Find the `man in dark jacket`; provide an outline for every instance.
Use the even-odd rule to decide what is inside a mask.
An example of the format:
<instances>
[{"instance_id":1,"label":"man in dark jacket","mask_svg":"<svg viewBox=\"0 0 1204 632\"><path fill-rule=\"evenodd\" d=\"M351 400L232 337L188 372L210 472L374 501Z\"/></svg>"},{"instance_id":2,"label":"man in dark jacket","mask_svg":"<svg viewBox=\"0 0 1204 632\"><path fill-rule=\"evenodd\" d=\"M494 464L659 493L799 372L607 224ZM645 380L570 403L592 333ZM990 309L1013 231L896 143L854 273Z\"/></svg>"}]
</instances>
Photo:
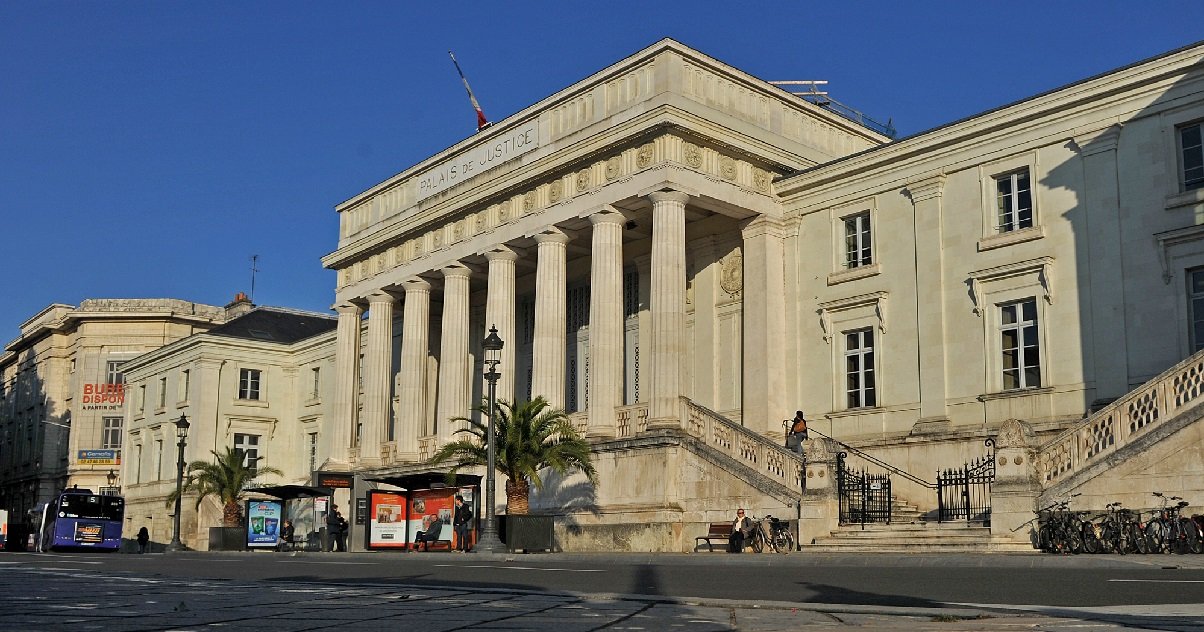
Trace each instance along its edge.
<instances>
[{"instance_id":1,"label":"man in dark jacket","mask_svg":"<svg viewBox=\"0 0 1204 632\"><path fill-rule=\"evenodd\" d=\"M743 551L745 541L751 534L753 527L753 522L746 516L743 508L739 508L737 512L736 518L734 519L732 533L729 537L729 553L739 553Z\"/></svg>"},{"instance_id":2,"label":"man in dark jacket","mask_svg":"<svg viewBox=\"0 0 1204 632\"><path fill-rule=\"evenodd\" d=\"M343 546L342 531L343 525L346 524L338 510L338 506L332 503L329 511L327 512L326 519L328 546L328 551L332 552L337 550L341 552L344 550Z\"/></svg>"},{"instance_id":3,"label":"man in dark jacket","mask_svg":"<svg viewBox=\"0 0 1204 632\"><path fill-rule=\"evenodd\" d=\"M457 550L461 552L470 552L472 547L471 537L473 516L471 508L466 504L461 496L457 494L454 499L455 505L453 520L457 541Z\"/></svg>"}]
</instances>

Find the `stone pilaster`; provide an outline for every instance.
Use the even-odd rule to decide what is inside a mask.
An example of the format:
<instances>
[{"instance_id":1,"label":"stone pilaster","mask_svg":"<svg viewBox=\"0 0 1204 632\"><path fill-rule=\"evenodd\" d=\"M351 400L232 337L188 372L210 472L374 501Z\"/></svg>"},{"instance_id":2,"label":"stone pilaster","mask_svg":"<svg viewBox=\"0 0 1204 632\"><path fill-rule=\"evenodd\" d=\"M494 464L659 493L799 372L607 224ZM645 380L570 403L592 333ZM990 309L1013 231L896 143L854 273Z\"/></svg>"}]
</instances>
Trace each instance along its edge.
<instances>
[{"instance_id":1,"label":"stone pilaster","mask_svg":"<svg viewBox=\"0 0 1204 632\"><path fill-rule=\"evenodd\" d=\"M767 215L748 220L743 226L743 285L744 289L742 405L744 426L760 434L780 438L784 436L780 420L791 416L790 411L803 407L793 406L787 400L787 387L784 368L786 364L784 345L786 337L785 309L784 244L785 225Z\"/></svg>"},{"instance_id":2,"label":"stone pilaster","mask_svg":"<svg viewBox=\"0 0 1204 632\"><path fill-rule=\"evenodd\" d=\"M421 279L413 279L404 283L403 328L399 383L399 405L396 423L395 438L399 460L416 461L419 453L418 438L428 434L429 422L426 401L426 378L429 347L430 283Z\"/></svg>"},{"instance_id":3,"label":"stone pilaster","mask_svg":"<svg viewBox=\"0 0 1204 632\"><path fill-rule=\"evenodd\" d=\"M916 261L916 283L918 351L919 359L920 423L947 422L947 360L945 354L945 317L943 267L943 194L946 176L938 175L907 186L907 192L913 205Z\"/></svg>"},{"instance_id":4,"label":"stone pilaster","mask_svg":"<svg viewBox=\"0 0 1204 632\"><path fill-rule=\"evenodd\" d=\"M622 243L625 218L613 208L607 207L589 217L593 227L591 267L589 338L590 342L589 403L589 435L604 438L614 438L616 429L615 408L623 404L623 345L624 341Z\"/></svg>"},{"instance_id":5,"label":"stone pilaster","mask_svg":"<svg viewBox=\"0 0 1204 632\"><path fill-rule=\"evenodd\" d=\"M360 354L363 308L350 302L334 306L338 315L336 338L334 389L334 398L328 435L323 441L327 447L326 458L345 463L350 462L350 450L356 443L356 429L359 422L358 418L359 352Z\"/></svg>"},{"instance_id":6,"label":"stone pilaster","mask_svg":"<svg viewBox=\"0 0 1204 632\"><path fill-rule=\"evenodd\" d=\"M821 437L817 437L806 441L803 491L800 512L801 516L797 541L806 549L806 545L813 543L816 536L826 536L839 527L839 499L836 476L839 447L833 440Z\"/></svg>"},{"instance_id":7,"label":"stone pilaster","mask_svg":"<svg viewBox=\"0 0 1204 632\"><path fill-rule=\"evenodd\" d=\"M1119 200L1119 177L1116 151L1121 129L1120 125L1113 126L1077 136L1074 141L1080 152L1084 177L1081 206L1086 212L1085 230L1088 247L1082 249L1083 257L1089 259L1090 282L1087 286L1091 309L1087 315L1090 323L1091 340L1084 350L1091 357L1087 364L1091 370L1088 379L1094 381L1096 401L1110 401L1125 394L1129 389L1125 284L1115 280L1123 278L1122 244L1123 233ZM1039 205L1036 210L1038 224L1051 224L1051 218L1042 217ZM1031 182L1036 182L1037 174L1033 174Z\"/></svg>"},{"instance_id":8,"label":"stone pilaster","mask_svg":"<svg viewBox=\"0 0 1204 632\"><path fill-rule=\"evenodd\" d=\"M451 422L451 418L468 416L471 408L469 385L470 368L468 355L469 329L469 284L471 271L462 265L452 265L441 270L444 276L444 295L442 320L437 413L436 426L440 445L453 439L452 433L463 425Z\"/></svg>"},{"instance_id":9,"label":"stone pilaster","mask_svg":"<svg viewBox=\"0 0 1204 632\"><path fill-rule=\"evenodd\" d=\"M684 393L684 360L686 356L685 317L686 264L685 259L685 207L690 195L679 191L659 191L648 195L653 205L653 231L651 251L651 291L650 302L652 337L650 358L651 382L649 427L675 427L681 424L681 397Z\"/></svg>"},{"instance_id":10,"label":"stone pilaster","mask_svg":"<svg viewBox=\"0 0 1204 632\"><path fill-rule=\"evenodd\" d=\"M569 234L554 227L550 227L534 235L537 245L537 258L534 341L533 348L532 397L544 396L553 408L560 409L565 406L566 318L566 276L567 244L571 238Z\"/></svg>"},{"instance_id":11,"label":"stone pilaster","mask_svg":"<svg viewBox=\"0 0 1204 632\"><path fill-rule=\"evenodd\" d=\"M515 263L519 253L508 247L499 244L485 253L488 261L488 282L485 330L487 336L490 326L495 327L504 344L501 354L501 363L498 367L497 398L513 403L518 368L515 361L518 342L516 335ZM487 383L481 392L488 393Z\"/></svg>"},{"instance_id":12,"label":"stone pilaster","mask_svg":"<svg viewBox=\"0 0 1204 632\"><path fill-rule=\"evenodd\" d=\"M361 462L371 463L380 462L382 444L388 440L392 377L391 365L392 355L392 338L395 298L390 292L378 291L368 295L369 307L367 337L364 353L363 412L359 455Z\"/></svg>"}]
</instances>

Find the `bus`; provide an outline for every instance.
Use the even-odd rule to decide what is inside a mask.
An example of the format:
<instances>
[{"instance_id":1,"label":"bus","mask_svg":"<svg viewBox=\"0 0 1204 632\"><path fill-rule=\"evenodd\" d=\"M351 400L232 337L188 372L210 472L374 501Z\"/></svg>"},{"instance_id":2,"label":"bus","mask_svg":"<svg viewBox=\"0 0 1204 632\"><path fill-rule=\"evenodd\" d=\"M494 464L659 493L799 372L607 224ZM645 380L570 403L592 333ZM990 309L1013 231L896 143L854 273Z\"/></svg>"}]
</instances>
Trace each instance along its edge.
<instances>
[{"instance_id":1,"label":"bus","mask_svg":"<svg viewBox=\"0 0 1204 632\"><path fill-rule=\"evenodd\" d=\"M41 533L38 550L42 552L69 549L92 549L112 552L119 549L122 541L122 531L124 516L124 500L121 496L99 495L87 489L71 488L64 491L43 507Z\"/></svg>"}]
</instances>

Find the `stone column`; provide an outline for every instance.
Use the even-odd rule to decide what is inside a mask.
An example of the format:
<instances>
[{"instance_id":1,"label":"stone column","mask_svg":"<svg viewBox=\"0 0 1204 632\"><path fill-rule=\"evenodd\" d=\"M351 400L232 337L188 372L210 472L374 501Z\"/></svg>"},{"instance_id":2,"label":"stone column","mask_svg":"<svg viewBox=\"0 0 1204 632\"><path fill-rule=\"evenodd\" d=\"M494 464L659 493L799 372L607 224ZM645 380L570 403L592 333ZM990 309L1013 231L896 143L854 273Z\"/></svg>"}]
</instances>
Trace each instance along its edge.
<instances>
[{"instance_id":1,"label":"stone column","mask_svg":"<svg viewBox=\"0 0 1204 632\"><path fill-rule=\"evenodd\" d=\"M390 292L376 291L369 295L369 311L366 346L364 351L363 412L359 455L361 462L375 463L380 461L382 444L387 440L391 397L392 373L391 369L392 349L392 334L395 298Z\"/></svg>"},{"instance_id":2,"label":"stone column","mask_svg":"<svg viewBox=\"0 0 1204 632\"><path fill-rule=\"evenodd\" d=\"M1036 466L1037 440L1031 426L1019 420L1012 419L1004 422L995 440L996 476L991 488L991 535L1000 539L1008 539L1020 544L1031 544L1036 522L1031 522L1036 514L1038 499L1042 491Z\"/></svg>"},{"instance_id":3,"label":"stone column","mask_svg":"<svg viewBox=\"0 0 1204 632\"><path fill-rule=\"evenodd\" d=\"M606 438L614 438L616 430L615 408L623 404L623 354L624 344L622 247L624 216L611 207L605 208L589 217L593 227L591 267L589 338L590 351L588 429L588 435Z\"/></svg>"},{"instance_id":4,"label":"stone column","mask_svg":"<svg viewBox=\"0 0 1204 632\"><path fill-rule=\"evenodd\" d=\"M403 311L403 331L398 395L399 407L396 419L397 428L395 434L399 460L414 461L418 459L419 447L418 438L427 434L429 422L426 401L426 376L429 351L429 336L430 282L416 278L402 284L405 291Z\"/></svg>"},{"instance_id":5,"label":"stone column","mask_svg":"<svg viewBox=\"0 0 1204 632\"><path fill-rule=\"evenodd\" d=\"M535 314L535 328L533 346L532 397L544 396L553 408L559 409L565 406L566 320L566 248L571 236L567 233L554 227L549 227L534 236L538 244L537 259Z\"/></svg>"},{"instance_id":6,"label":"stone column","mask_svg":"<svg viewBox=\"0 0 1204 632\"><path fill-rule=\"evenodd\" d=\"M503 245L498 245L486 252L486 257L489 263L485 332L486 336L490 327L495 327L504 344L501 355L501 363L498 367L497 399L514 403L515 379L518 369L515 359L518 342L515 329L516 323L515 266L518 254L515 250ZM489 393L487 384L482 392Z\"/></svg>"},{"instance_id":7,"label":"stone column","mask_svg":"<svg viewBox=\"0 0 1204 632\"><path fill-rule=\"evenodd\" d=\"M945 311L943 272L943 216L942 201L945 176L939 175L907 186L907 191L913 205L916 270L917 333L920 404L920 418L916 424L938 426L947 424L947 360L945 354Z\"/></svg>"},{"instance_id":8,"label":"stone column","mask_svg":"<svg viewBox=\"0 0 1204 632\"><path fill-rule=\"evenodd\" d=\"M680 403L684 385L685 331L685 300L686 278L685 249L685 207L690 195L679 191L662 191L648 194L653 204L653 232L651 250L651 279L650 302L652 337L650 360L651 383L649 419L649 427L677 427L681 425L682 413Z\"/></svg>"},{"instance_id":9,"label":"stone column","mask_svg":"<svg viewBox=\"0 0 1204 632\"><path fill-rule=\"evenodd\" d=\"M1084 183L1080 208L1085 209L1087 218L1084 224L1088 247L1081 250L1080 259L1087 258L1090 281L1086 287L1091 309L1086 315L1090 323L1091 343L1083 350L1090 359L1086 364L1091 369L1086 377L1095 383L1095 398L1097 402L1110 401L1123 395L1129 390L1125 285L1116 281L1122 278L1123 229L1120 222L1119 180L1116 150L1121 128L1119 124L1078 136L1074 140L1083 161ZM1040 207L1036 208L1038 224L1048 225L1054 223L1051 217L1042 217ZM1030 182L1037 183L1036 174L1031 174Z\"/></svg>"},{"instance_id":10,"label":"stone column","mask_svg":"<svg viewBox=\"0 0 1204 632\"><path fill-rule=\"evenodd\" d=\"M786 400L787 388L784 368L786 364L784 345L786 337L784 263L784 226L778 221L765 215L747 221L743 226L743 278L744 292L742 401L743 425L757 433L778 439L785 437L780 419L791 417L790 412L803 406L793 406Z\"/></svg>"},{"instance_id":11,"label":"stone column","mask_svg":"<svg viewBox=\"0 0 1204 632\"><path fill-rule=\"evenodd\" d=\"M359 358L363 308L351 303L341 303L334 307L338 315L336 338L334 384L334 398L328 435L322 439L327 448L327 455L331 459L345 463L350 463L350 451L356 442L356 429L359 422L358 413Z\"/></svg>"},{"instance_id":12,"label":"stone column","mask_svg":"<svg viewBox=\"0 0 1204 632\"><path fill-rule=\"evenodd\" d=\"M841 447L829 438L815 437L805 442L805 466L803 474L801 506L799 510L799 532L795 534L797 542L804 545L813 543L816 536L825 536L836 530L839 525L839 500L837 480L837 458Z\"/></svg>"},{"instance_id":13,"label":"stone column","mask_svg":"<svg viewBox=\"0 0 1204 632\"><path fill-rule=\"evenodd\" d=\"M455 417L467 417L470 411L469 370L468 348L469 336L469 283L471 271L460 263L441 269L445 279L439 366L439 376L436 426L440 445L453 439L452 433L463 425L449 421Z\"/></svg>"}]
</instances>

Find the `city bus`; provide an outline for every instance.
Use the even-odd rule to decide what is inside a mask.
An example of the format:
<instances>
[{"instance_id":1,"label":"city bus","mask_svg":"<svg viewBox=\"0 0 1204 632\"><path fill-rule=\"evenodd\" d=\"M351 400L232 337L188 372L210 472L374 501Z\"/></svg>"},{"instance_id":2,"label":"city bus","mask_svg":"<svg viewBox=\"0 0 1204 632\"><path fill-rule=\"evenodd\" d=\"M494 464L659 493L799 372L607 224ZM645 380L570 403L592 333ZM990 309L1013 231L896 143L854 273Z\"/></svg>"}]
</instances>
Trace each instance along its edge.
<instances>
[{"instance_id":1,"label":"city bus","mask_svg":"<svg viewBox=\"0 0 1204 632\"><path fill-rule=\"evenodd\" d=\"M72 488L65 490L43 508L41 529L38 550L42 552L69 549L92 549L112 552L120 549L124 516L124 500L121 496L99 495L87 489Z\"/></svg>"}]
</instances>

